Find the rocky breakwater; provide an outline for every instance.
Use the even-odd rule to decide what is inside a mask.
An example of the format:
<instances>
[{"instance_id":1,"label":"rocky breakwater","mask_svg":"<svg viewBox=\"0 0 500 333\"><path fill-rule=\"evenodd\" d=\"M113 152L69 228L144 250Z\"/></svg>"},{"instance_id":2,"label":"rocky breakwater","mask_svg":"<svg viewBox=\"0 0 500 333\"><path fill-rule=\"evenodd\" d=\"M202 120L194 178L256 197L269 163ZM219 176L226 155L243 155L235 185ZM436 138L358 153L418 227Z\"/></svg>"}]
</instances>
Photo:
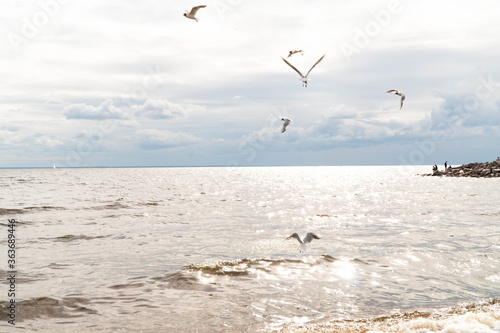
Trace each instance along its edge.
<instances>
[{"instance_id":1,"label":"rocky breakwater","mask_svg":"<svg viewBox=\"0 0 500 333\"><path fill-rule=\"evenodd\" d=\"M492 162L478 163L472 163L456 167L448 167L446 171L435 171L431 174L427 174L426 176L437 176L460 177L465 177L488 178L493 178L500 177L500 159Z\"/></svg>"}]
</instances>

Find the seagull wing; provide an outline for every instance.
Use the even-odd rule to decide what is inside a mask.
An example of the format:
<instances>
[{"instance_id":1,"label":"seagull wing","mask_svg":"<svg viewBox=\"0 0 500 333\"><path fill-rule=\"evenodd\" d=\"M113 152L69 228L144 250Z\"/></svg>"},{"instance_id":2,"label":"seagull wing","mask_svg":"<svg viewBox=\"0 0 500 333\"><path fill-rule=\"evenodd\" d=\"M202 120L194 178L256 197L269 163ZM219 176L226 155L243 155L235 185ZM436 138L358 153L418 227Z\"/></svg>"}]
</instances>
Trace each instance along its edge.
<instances>
[{"instance_id":1,"label":"seagull wing","mask_svg":"<svg viewBox=\"0 0 500 333\"><path fill-rule=\"evenodd\" d=\"M310 69L307 73L306 76L307 77L312 70L318 63L322 61L326 54L325 54L320 58L319 59Z\"/></svg>"},{"instance_id":2,"label":"seagull wing","mask_svg":"<svg viewBox=\"0 0 500 333\"><path fill-rule=\"evenodd\" d=\"M294 70L303 78L304 76L300 71L291 64L285 59L282 57L280 58Z\"/></svg>"},{"instance_id":3,"label":"seagull wing","mask_svg":"<svg viewBox=\"0 0 500 333\"><path fill-rule=\"evenodd\" d=\"M403 101L405 100L405 95L401 93L400 110L401 109L403 105Z\"/></svg>"},{"instance_id":4,"label":"seagull wing","mask_svg":"<svg viewBox=\"0 0 500 333\"><path fill-rule=\"evenodd\" d=\"M292 238L294 238L298 240L299 242L299 243L303 244L303 241L302 241L297 233L295 233L286 238L286 240L288 240Z\"/></svg>"},{"instance_id":5,"label":"seagull wing","mask_svg":"<svg viewBox=\"0 0 500 333\"><path fill-rule=\"evenodd\" d=\"M396 90L389 90L385 92L388 93L394 93L392 92L396 93L399 91Z\"/></svg>"},{"instance_id":6,"label":"seagull wing","mask_svg":"<svg viewBox=\"0 0 500 333\"><path fill-rule=\"evenodd\" d=\"M309 243L314 239L320 239L320 237L313 233L307 233L307 234L304 240L304 243Z\"/></svg>"},{"instance_id":7,"label":"seagull wing","mask_svg":"<svg viewBox=\"0 0 500 333\"><path fill-rule=\"evenodd\" d=\"M189 15L194 16L195 16L198 10L202 8L204 8L207 6L205 5L199 5L201 6L196 6L192 8L189 14Z\"/></svg>"}]
</instances>

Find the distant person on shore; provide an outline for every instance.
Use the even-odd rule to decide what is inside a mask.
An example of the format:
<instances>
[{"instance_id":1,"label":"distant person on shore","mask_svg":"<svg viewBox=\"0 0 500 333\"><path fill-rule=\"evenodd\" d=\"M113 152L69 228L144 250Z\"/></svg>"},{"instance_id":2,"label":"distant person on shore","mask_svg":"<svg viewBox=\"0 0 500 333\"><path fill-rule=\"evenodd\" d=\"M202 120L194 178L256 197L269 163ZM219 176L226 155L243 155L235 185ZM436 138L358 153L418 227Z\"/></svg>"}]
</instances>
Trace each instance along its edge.
<instances>
[{"instance_id":1,"label":"distant person on shore","mask_svg":"<svg viewBox=\"0 0 500 333\"><path fill-rule=\"evenodd\" d=\"M447 168L447 161L445 161L444 165L444 169L446 172Z\"/></svg>"},{"instance_id":2,"label":"distant person on shore","mask_svg":"<svg viewBox=\"0 0 500 333\"><path fill-rule=\"evenodd\" d=\"M438 170L438 168L436 164L433 166L433 172L437 172Z\"/></svg>"}]
</instances>

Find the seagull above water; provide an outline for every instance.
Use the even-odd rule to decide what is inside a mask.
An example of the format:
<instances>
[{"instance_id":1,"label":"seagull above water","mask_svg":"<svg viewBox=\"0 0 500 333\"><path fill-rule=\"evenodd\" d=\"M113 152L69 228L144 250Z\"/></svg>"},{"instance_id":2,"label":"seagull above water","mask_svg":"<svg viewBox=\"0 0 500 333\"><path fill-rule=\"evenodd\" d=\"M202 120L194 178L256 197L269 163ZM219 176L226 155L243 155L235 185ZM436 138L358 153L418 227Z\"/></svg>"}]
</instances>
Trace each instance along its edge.
<instances>
[{"instance_id":1,"label":"seagull above water","mask_svg":"<svg viewBox=\"0 0 500 333\"><path fill-rule=\"evenodd\" d=\"M307 87L307 82L308 78L307 78L309 74L312 70L318 63L322 61L326 54L324 54L310 69L305 76L296 68L285 59L282 57L281 57L283 61L287 64L298 73L301 77L302 83L303 81L303 86Z\"/></svg>"},{"instance_id":2,"label":"seagull above water","mask_svg":"<svg viewBox=\"0 0 500 333\"><path fill-rule=\"evenodd\" d=\"M395 93L397 95L401 96L400 105L400 109L401 109L403 105L403 101L405 100L405 96L401 91L395 90L389 90L385 92L388 93Z\"/></svg>"},{"instance_id":3,"label":"seagull above water","mask_svg":"<svg viewBox=\"0 0 500 333\"><path fill-rule=\"evenodd\" d=\"M186 11L183 15L188 18L191 19L196 20L194 21L198 22L198 20L195 16L199 9L207 7L206 5L199 5L201 6L196 6L192 8L190 12Z\"/></svg>"},{"instance_id":4,"label":"seagull above water","mask_svg":"<svg viewBox=\"0 0 500 333\"><path fill-rule=\"evenodd\" d=\"M286 57L289 58L293 55L297 53L301 53L299 54L304 55L304 52L306 51L302 50L291 50L290 52L289 50L289 55Z\"/></svg>"},{"instance_id":5,"label":"seagull above water","mask_svg":"<svg viewBox=\"0 0 500 333\"><path fill-rule=\"evenodd\" d=\"M283 134L286 130L286 127L290 124L294 122L291 119L284 117L280 119L285 122L283 124L283 125L281 129L281 131Z\"/></svg>"},{"instance_id":6,"label":"seagull above water","mask_svg":"<svg viewBox=\"0 0 500 333\"><path fill-rule=\"evenodd\" d=\"M297 233L293 233L293 234L286 238L286 240L289 240L290 238L294 238L298 240L300 244L299 248L299 252L303 253L306 249L306 244L311 242L314 239L320 239L320 237L313 233L308 232L304 240L301 240L298 234Z\"/></svg>"}]
</instances>

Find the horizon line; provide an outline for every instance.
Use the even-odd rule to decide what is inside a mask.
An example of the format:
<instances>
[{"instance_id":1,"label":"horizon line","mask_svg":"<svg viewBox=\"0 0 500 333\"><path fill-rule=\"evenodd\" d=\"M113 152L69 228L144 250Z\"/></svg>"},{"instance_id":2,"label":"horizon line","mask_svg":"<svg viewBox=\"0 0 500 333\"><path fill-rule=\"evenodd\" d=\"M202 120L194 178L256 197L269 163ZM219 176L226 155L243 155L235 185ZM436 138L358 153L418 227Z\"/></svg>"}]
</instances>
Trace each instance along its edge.
<instances>
[{"instance_id":1,"label":"horizon line","mask_svg":"<svg viewBox=\"0 0 500 333\"><path fill-rule=\"evenodd\" d=\"M275 165L271 164L267 165L261 165L178 165L154 166L156 165L132 166L125 166L121 165L111 166L80 166L76 167L62 166L56 166L55 168L52 166L35 166L31 167L27 166L11 167L0 167L0 169L6 170L11 169L98 169L115 168L119 169L130 168L130 169L135 168L139 169L142 168L236 168L259 167L350 167L373 166L413 166L417 167L424 166L432 166L432 164L349 164L327 165L322 164L318 165L307 165L303 164L291 165ZM483 163L481 162L469 162L472 163Z\"/></svg>"}]
</instances>

